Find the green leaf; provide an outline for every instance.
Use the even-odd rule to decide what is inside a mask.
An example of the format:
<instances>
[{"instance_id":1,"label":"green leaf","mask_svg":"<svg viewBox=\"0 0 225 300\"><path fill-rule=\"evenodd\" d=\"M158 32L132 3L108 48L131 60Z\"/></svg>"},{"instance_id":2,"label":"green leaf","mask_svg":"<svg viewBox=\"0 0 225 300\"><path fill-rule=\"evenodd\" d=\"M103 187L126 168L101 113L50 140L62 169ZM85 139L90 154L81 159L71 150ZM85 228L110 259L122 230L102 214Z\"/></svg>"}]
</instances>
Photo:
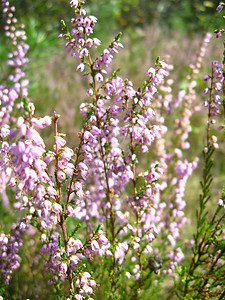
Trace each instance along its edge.
<instances>
[{"instance_id":1,"label":"green leaf","mask_svg":"<svg viewBox=\"0 0 225 300\"><path fill-rule=\"evenodd\" d=\"M29 100L28 102L27 98L23 98L22 100L25 111L27 111L30 115L31 112L29 108Z\"/></svg>"},{"instance_id":2,"label":"green leaf","mask_svg":"<svg viewBox=\"0 0 225 300\"><path fill-rule=\"evenodd\" d=\"M211 177L212 179L212 175L210 174L208 174L206 178L206 184L210 179Z\"/></svg>"},{"instance_id":3,"label":"green leaf","mask_svg":"<svg viewBox=\"0 0 225 300\"><path fill-rule=\"evenodd\" d=\"M67 28L66 24L64 20L61 20L60 22L62 26L62 30L65 31L67 31Z\"/></svg>"},{"instance_id":4,"label":"green leaf","mask_svg":"<svg viewBox=\"0 0 225 300\"><path fill-rule=\"evenodd\" d=\"M62 247L62 243L61 236L60 234L58 237L58 245L60 249Z\"/></svg>"},{"instance_id":5,"label":"green leaf","mask_svg":"<svg viewBox=\"0 0 225 300\"><path fill-rule=\"evenodd\" d=\"M95 235L98 234L99 231L102 225L101 223L100 223L94 233Z\"/></svg>"},{"instance_id":6,"label":"green leaf","mask_svg":"<svg viewBox=\"0 0 225 300\"><path fill-rule=\"evenodd\" d=\"M81 228L81 224L79 223L78 223L70 235L70 237L74 237L75 236L77 231Z\"/></svg>"},{"instance_id":7,"label":"green leaf","mask_svg":"<svg viewBox=\"0 0 225 300\"><path fill-rule=\"evenodd\" d=\"M211 178L209 182L206 186L206 189L210 190L209 189L209 188L213 180L213 178Z\"/></svg>"},{"instance_id":8,"label":"green leaf","mask_svg":"<svg viewBox=\"0 0 225 300\"><path fill-rule=\"evenodd\" d=\"M224 198L225 196L225 184L224 184L222 192L222 198Z\"/></svg>"},{"instance_id":9,"label":"green leaf","mask_svg":"<svg viewBox=\"0 0 225 300\"><path fill-rule=\"evenodd\" d=\"M115 38L116 43L118 40L119 42L121 35L122 37L122 32L119 32Z\"/></svg>"},{"instance_id":10,"label":"green leaf","mask_svg":"<svg viewBox=\"0 0 225 300\"><path fill-rule=\"evenodd\" d=\"M207 174L208 174L213 166L214 162L213 159L211 159L208 164L207 169L206 168Z\"/></svg>"}]
</instances>

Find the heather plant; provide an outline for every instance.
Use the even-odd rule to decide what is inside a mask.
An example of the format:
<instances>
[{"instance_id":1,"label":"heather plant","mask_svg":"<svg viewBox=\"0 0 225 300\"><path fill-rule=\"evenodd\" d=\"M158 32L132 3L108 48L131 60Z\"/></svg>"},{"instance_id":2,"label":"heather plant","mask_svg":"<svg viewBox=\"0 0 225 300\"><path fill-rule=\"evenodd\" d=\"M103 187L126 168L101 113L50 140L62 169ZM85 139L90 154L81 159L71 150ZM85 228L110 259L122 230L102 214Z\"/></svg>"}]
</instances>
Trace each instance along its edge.
<instances>
[{"instance_id":1,"label":"heather plant","mask_svg":"<svg viewBox=\"0 0 225 300\"><path fill-rule=\"evenodd\" d=\"M60 132L60 115L35 117L35 107L28 97L27 87L29 83L25 76L25 69L28 63L25 31L14 16L15 9L7 0L2 0L3 15L6 21L5 32L9 42L8 71L6 82L0 86L1 114L1 185L2 201L5 207L17 211L16 220L7 232L1 233L0 244L1 296L7 295L7 286L13 278L13 272L21 266L20 250L23 246L24 235L38 235L41 243L39 259L44 261L43 270L47 273L49 285L53 287L54 296L61 299L155 299L159 296L184 299L204 299L208 297L224 297L224 229L224 190L213 205L209 207L212 178L212 158L219 146L212 128L221 121L218 117L222 106L220 94L223 90L224 73L223 66L217 61L212 62L212 73L204 77L204 81L211 84L203 91L207 98L203 104L208 116L205 143L203 147L203 158L204 166L196 229L193 240L182 236L187 225L185 192L187 180L198 166L199 157L187 158L187 153L192 146L188 140L191 129L191 116L200 107L195 104L196 94L196 75L199 71L204 54L212 36L208 33L205 37L196 61L191 66L191 71L187 78L187 89L179 91L175 97L173 90L173 80L169 77L174 67L158 57L154 66L146 70L146 79L139 88L135 88L131 80L119 77L119 70L111 71L113 57L122 47L120 34L98 55L101 42L93 33L97 18L87 14L83 1L73 0L69 3L75 14L69 26L62 20L62 32L57 38L65 40L65 49L74 59L75 70L88 79L87 100L79 106L83 121L76 143L72 148L67 146L66 134ZM52 126L52 148L47 148L43 139L45 128ZM216 38L223 34L223 30L216 30ZM175 283L171 290L171 281L174 277ZM220 133L224 130L223 125L219 125ZM223 3L216 10L222 11Z\"/></svg>"}]
</instances>

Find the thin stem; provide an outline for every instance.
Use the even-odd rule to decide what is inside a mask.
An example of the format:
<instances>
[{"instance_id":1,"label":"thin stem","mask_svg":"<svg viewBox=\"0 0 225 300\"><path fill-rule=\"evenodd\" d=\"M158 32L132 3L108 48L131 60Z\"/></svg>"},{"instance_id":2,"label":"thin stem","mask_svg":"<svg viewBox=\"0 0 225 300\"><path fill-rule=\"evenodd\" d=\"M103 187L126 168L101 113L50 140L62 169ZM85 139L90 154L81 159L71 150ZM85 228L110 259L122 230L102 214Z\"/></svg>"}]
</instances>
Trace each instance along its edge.
<instances>
[{"instance_id":1,"label":"thin stem","mask_svg":"<svg viewBox=\"0 0 225 300\"><path fill-rule=\"evenodd\" d=\"M81 150L83 143L84 132L83 132L80 139L81 139L78 149L76 156L76 159L74 163L74 170L70 183L69 188L67 193L66 208L65 215L67 211L67 207L69 202L69 198L72 191L72 183L74 182L74 178L77 174L77 170L76 166L78 165L79 157L81 154Z\"/></svg>"},{"instance_id":2,"label":"thin stem","mask_svg":"<svg viewBox=\"0 0 225 300\"><path fill-rule=\"evenodd\" d=\"M133 181L133 192L135 200L136 200L137 194L137 190L136 183L137 185L136 178L136 166L134 162L132 165L133 178L132 183ZM141 274L142 270L142 265L141 248L139 243L138 252L138 259L139 263L140 277L138 281L139 287L140 288L141 288L142 278ZM139 218L140 218L139 214L139 210L138 209L135 213L136 219L137 233L137 237L140 238L141 238L139 234ZM132 133L130 133L130 145L131 155L132 157L134 153L135 155L134 145L133 140Z\"/></svg>"},{"instance_id":3,"label":"thin stem","mask_svg":"<svg viewBox=\"0 0 225 300\"><path fill-rule=\"evenodd\" d=\"M104 167L104 172L106 183L107 190L106 192L106 196L107 200L110 204L110 220L112 237L112 241L111 241L113 246L112 250L113 256L113 269L114 271L116 265L115 252L114 246L115 242L115 225L113 208L112 195L111 190L109 186L109 182L107 170L107 164L105 154L102 143L102 137L100 137L99 140L100 148L100 152L102 159ZM88 58L91 71L92 80L93 80L94 93L95 97L93 97L94 103L92 104L97 104L98 95L98 91L95 78L94 65L91 58L90 54L88 54ZM98 129L99 127L100 129L101 125L100 119L98 114L96 114L97 123ZM115 290L114 275L113 278L111 285L112 290ZM85 42L87 38L85 33L84 36Z\"/></svg>"},{"instance_id":4,"label":"thin stem","mask_svg":"<svg viewBox=\"0 0 225 300\"><path fill-rule=\"evenodd\" d=\"M59 216L60 217L60 221L59 224L61 228L63 236L63 241L65 249L67 260L67 267L68 265L67 273L68 281L69 279L70 288L73 292L73 294L75 290L74 287L72 275L72 271L70 265L69 253L68 244L68 239L66 229L66 217L65 219L62 211ZM56 169L58 172L59 168L59 151L57 143L55 143L56 161ZM54 114L54 130L55 140L56 138L58 133L57 128L57 121L59 117L58 115ZM57 181L57 183L58 191L57 189L58 196L56 200L57 203L59 203L61 199L61 186L60 182Z\"/></svg>"},{"instance_id":5,"label":"thin stem","mask_svg":"<svg viewBox=\"0 0 225 300\"><path fill-rule=\"evenodd\" d=\"M54 119L53 117L54 124L54 128L55 144L56 161L56 172L58 172L60 168L59 167L59 151L58 146L56 142L57 134L58 134L57 127L57 122L59 118L59 114L58 116L55 112L54 114ZM57 176L56 176L58 192L58 196L56 200L57 203L59 203L61 198L61 188L60 183L57 179Z\"/></svg>"},{"instance_id":6,"label":"thin stem","mask_svg":"<svg viewBox=\"0 0 225 300\"><path fill-rule=\"evenodd\" d=\"M212 99L213 83L213 67L212 65L211 79L211 83L209 97L208 114L206 140L205 164L204 169L203 184L202 191L202 195L200 199L200 204L199 213L198 217L197 224L201 224L202 216L202 215L204 211L205 200L207 197L207 185L208 167L210 159L209 153L210 141L210 134L211 112L211 103ZM201 242L197 241L199 240L200 232L201 228L197 227L197 231L195 239L195 243L196 247L195 247L191 262L188 273L191 276L193 276L195 269L198 267L202 253L202 245L204 244L207 233L207 231L205 232ZM186 280L184 292L184 295L186 295L188 291L188 287L191 280ZM196 257L197 253L198 255L196 260Z\"/></svg>"}]
</instances>

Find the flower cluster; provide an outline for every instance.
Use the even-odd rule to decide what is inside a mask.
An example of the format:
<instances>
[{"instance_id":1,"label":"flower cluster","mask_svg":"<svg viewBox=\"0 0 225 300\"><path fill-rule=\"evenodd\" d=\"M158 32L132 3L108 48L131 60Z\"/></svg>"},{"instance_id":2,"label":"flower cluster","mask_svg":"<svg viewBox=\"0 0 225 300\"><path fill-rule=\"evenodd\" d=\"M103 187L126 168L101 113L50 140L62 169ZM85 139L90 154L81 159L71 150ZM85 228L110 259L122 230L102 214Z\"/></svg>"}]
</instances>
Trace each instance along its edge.
<instances>
[{"instance_id":1,"label":"flower cluster","mask_svg":"<svg viewBox=\"0 0 225 300\"><path fill-rule=\"evenodd\" d=\"M204 102L204 106L210 108L210 113L211 121L214 125L216 123L215 116L219 114L220 112L219 105L220 107L221 102L221 98L220 93L222 92L224 76L223 78L223 66L217 61L213 61L212 66L212 73L211 75L207 75L202 79L206 82L211 81L212 85L211 86L204 89L204 95L206 95L211 99L209 100L205 100Z\"/></svg>"},{"instance_id":2,"label":"flower cluster","mask_svg":"<svg viewBox=\"0 0 225 300\"><path fill-rule=\"evenodd\" d=\"M216 30L215 31L215 36L216 38L220 38L224 32L224 29L218 29ZM217 7L217 12L221 13L220 12L222 11L225 4L224 2L220 2L220 3Z\"/></svg>"},{"instance_id":3,"label":"flower cluster","mask_svg":"<svg viewBox=\"0 0 225 300\"><path fill-rule=\"evenodd\" d=\"M8 1L2 1L2 5L3 15L6 21L5 29L5 33L8 38L11 42L13 52L8 54L8 58L7 64L10 66L11 70L8 77L9 84L6 85L2 84L0 86L0 114L1 136L5 137L9 134L10 130L10 124L15 121L10 114L13 110L16 102L19 109L23 105L21 97L23 96L27 96L27 89L28 81L25 77L24 68L28 61L26 54L29 48L29 46L25 43L26 37L23 25L19 25L16 19L13 14L15 10L15 7L10 5ZM10 177L10 169L3 169L2 174L0 181L1 191L2 195L5 200L4 203L8 206L8 200L7 196L5 192L6 185Z\"/></svg>"},{"instance_id":4,"label":"flower cluster","mask_svg":"<svg viewBox=\"0 0 225 300\"><path fill-rule=\"evenodd\" d=\"M23 234L29 229L29 225L28 223L31 218L30 214L26 219L22 218L19 220L18 224L12 227L10 235L6 235L3 233L1 233L0 238L0 270L1 274L0 278L2 279L5 284L9 284L10 278L12 274L13 271L17 269L20 265L21 258L18 254L19 250L23 245L22 234Z\"/></svg>"},{"instance_id":5,"label":"flower cluster","mask_svg":"<svg viewBox=\"0 0 225 300\"><path fill-rule=\"evenodd\" d=\"M118 53L118 48L123 48L123 46L119 41L118 43L119 36L110 44L108 48L104 49L102 55L98 56L92 64L90 53L92 46L97 47L102 43L99 39L95 37L91 37L94 27L97 22L97 18L94 16L86 16L86 9L82 8L82 4L78 2L71 1L70 5L75 8L75 18L71 19L71 23L73 27L71 31L64 34L60 34L57 38L66 37L66 42L65 46L68 50L67 51L73 56L77 56L81 58L81 63L77 66L76 70L82 72L85 70L86 60L88 59L90 65L92 65L91 71L94 75L97 82L103 82L103 75L108 73L104 68L108 68L112 61L114 53ZM64 21L62 21L62 28L67 31L67 28Z\"/></svg>"},{"instance_id":6,"label":"flower cluster","mask_svg":"<svg viewBox=\"0 0 225 300\"><path fill-rule=\"evenodd\" d=\"M82 195L82 181L79 176L85 181L87 174L87 166L80 156L86 150L88 158L88 146L90 137L88 131L81 134L82 138L74 159L75 154L73 150L66 146L66 140L57 131L58 114L51 118L47 116L39 118L34 117L34 106L27 98L27 92L26 88L28 81L22 78L26 75L22 71L28 61L25 55L28 48L21 40L25 40L25 31L18 31L12 26L5 26L7 36L11 38L16 49L10 57L8 64L12 69L12 74L8 77L12 84L6 88L1 85L1 101L2 119L1 137L2 141L0 151L1 155L0 164L2 173L8 175L0 177L6 181L2 183L3 192L7 181L15 194L14 208L24 213L26 217L21 219L13 227L9 235L1 234L1 280L8 284L12 271L19 267L20 258L17 249L23 245L22 233L26 233L30 223L42 233L41 238L43 245L41 251L42 255L48 254L48 259L44 265L46 270L50 272L52 278L49 283L68 280L71 288L75 294L74 282L80 278L81 272L72 274L77 271L77 265L81 259L92 259L95 255L102 256L106 253L111 254L108 250L110 245L101 229L97 232L83 244L79 239L67 238L66 219L70 217L77 217L75 208L77 203L73 196ZM55 131L55 142L54 151L47 151L45 144L39 132L46 127L51 125L53 120ZM85 272L81 279L81 287L77 294L92 293L91 286L95 287L95 283ZM7 24L16 23L16 19L13 18L12 13L15 9L10 7L9 2L3 1L4 13L8 16ZM20 109L20 114L16 119L13 114L15 109ZM51 174L52 165L55 161L55 178ZM60 236L58 232L58 227L62 230L63 236L60 247ZM62 193L63 189L67 191L67 196L63 200Z\"/></svg>"}]
</instances>

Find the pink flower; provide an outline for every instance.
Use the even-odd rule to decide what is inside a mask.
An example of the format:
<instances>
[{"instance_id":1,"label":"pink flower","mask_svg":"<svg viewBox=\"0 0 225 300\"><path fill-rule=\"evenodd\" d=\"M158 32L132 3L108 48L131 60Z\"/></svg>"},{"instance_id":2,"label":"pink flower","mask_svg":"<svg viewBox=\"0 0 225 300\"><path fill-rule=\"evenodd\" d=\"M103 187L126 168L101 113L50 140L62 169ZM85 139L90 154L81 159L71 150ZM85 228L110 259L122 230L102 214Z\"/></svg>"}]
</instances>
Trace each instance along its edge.
<instances>
[{"instance_id":1,"label":"pink flower","mask_svg":"<svg viewBox=\"0 0 225 300\"><path fill-rule=\"evenodd\" d=\"M52 224L56 225L58 221L57 219L57 215L53 214L51 214L49 219Z\"/></svg>"},{"instance_id":2,"label":"pink flower","mask_svg":"<svg viewBox=\"0 0 225 300\"><path fill-rule=\"evenodd\" d=\"M76 195L80 198L82 198L84 195L82 184L81 182L77 181L74 185L74 189L76 193Z\"/></svg>"},{"instance_id":3,"label":"pink flower","mask_svg":"<svg viewBox=\"0 0 225 300\"><path fill-rule=\"evenodd\" d=\"M82 72L84 71L85 65L82 63L81 63L77 66L76 70Z\"/></svg>"},{"instance_id":4,"label":"pink flower","mask_svg":"<svg viewBox=\"0 0 225 300\"><path fill-rule=\"evenodd\" d=\"M49 200L45 200L44 203L44 207L48 210L50 210L52 205L50 201Z\"/></svg>"},{"instance_id":5,"label":"pink flower","mask_svg":"<svg viewBox=\"0 0 225 300\"><path fill-rule=\"evenodd\" d=\"M72 157L74 154L73 150L71 148L67 147L66 146L61 156L63 160L69 161Z\"/></svg>"},{"instance_id":6,"label":"pink flower","mask_svg":"<svg viewBox=\"0 0 225 300\"><path fill-rule=\"evenodd\" d=\"M223 5L221 4L219 5L218 6L216 10L219 12L221 12L223 8Z\"/></svg>"},{"instance_id":7,"label":"pink flower","mask_svg":"<svg viewBox=\"0 0 225 300\"><path fill-rule=\"evenodd\" d=\"M96 286L96 282L92 279L90 280L89 281L89 286L94 287Z\"/></svg>"},{"instance_id":8,"label":"pink flower","mask_svg":"<svg viewBox=\"0 0 225 300\"><path fill-rule=\"evenodd\" d=\"M17 120L17 126L20 127L21 127L24 122L24 118L23 117L19 117Z\"/></svg>"},{"instance_id":9,"label":"pink flower","mask_svg":"<svg viewBox=\"0 0 225 300\"><path fill-rule=\"evenodd\" d=\"M110 243L109 242L105 235L104 235L102 230L100 230L99 233L98 243L102 245L106 245Z\"/></svg>"},{"instance_id":10,"label":"pink flower","mask_svg":"<svg viewBox=\"0 0 225 300\"><path fill-rule=\"evenodd\" d=\"M74 297L74 300L81 300L85 298L81 295L79 293L78 295L77 293Z\"/></svg>"},{"instance_id":11,"label":"pink flower","mask_svg":"<svg viewBox=\"0 0 225 300\"><path fill-rule=\"evenodd\" d=\"M217 92L220 93L222 89L222 83L218 82L217 82L216 81L214 85Z\"/></svg>"},{"instance_id":12,"label":"pink flower","mask_svg":"<svg viewBox=\"0 0 225 300\"><path fill-rule=\"evenodd\" d=\"M47 240L47 238L46 234L42 234L41 237L41 241L43 242Z\"/></svg>"},{"instance_id":13,"label":"pink flower","mask_svg":"<svg viewBox=\"0 0 225 300\"><path fill-rule=\"evenodd\" d=\"M98 73L95 75L96 82L97 81L98 82L102 82L103 81L103 77L102 74Z\"/></svg>"},{"instance_id":14,"label":"pink flower","mask_svg":"<svg viewBox=\"0 0 225 300\"><path fill-rule=\"evenodd\" d=\"M86 41L86 46L90 48L93 44L93 40L90 38L89 37Z\"/></svg>"},{"instance_id":15,"label":"pink flower","mask_svg":"<svg viewBox=\"0 0 225 300\"><path fill-rule=\"evenodd\" d=\"M73 254L70 258L71 263L75 264L79 264L78 263L80 259L79 260L78 256L74 255Z\"/></svg>"},{"instance_id":16,"label":"pink flower","mask_svg":"<svg viewBox=\"0 0 225 300\"><path fill-rule=\"evenodd\" d=\"M208 87L204 89L203 94L206 95L209 93L210 89Z\"/></svg>"},{"instance_id":17,"label":"pink flower","mask_svg":"<svg viewBox=\"0 0 225 300\"><path fill-rule=\"evenodd\" d=\"M80 161L79 166L81 173L81 175L83 179L87 179L86 178L88 174L88 168L86 164L82 162L81 163Z\"/></svg>"},{"instance_id":18,"label":"pink flower","mask_svg":"<svg viewBox=\"0 0 225 300\"><path fill-rule=\"evenodd\" d=\"M58 171L57 174L57 178L60 183L64 180L66 179L66 174L62 171Z\"/></svg>"},{"instance_id":19,"label":"pink flower","mask_svg":"<svg viewBox=\"0 0 225 300\"><path fill-rule=\"evenodd\" d=\"M47 164L41 159L37 159L34 164L36 168L39 172L43 171L43 169L46 169Z\"/></svg>"},{"instance_id":20,"label":"pink flower","mask_svg":"<svg viewBox=\"0 0 225 300\"><path fill-rule=\"evenodd\" d=\"M151 67L151 69L150 67L148 71L147 72L147 76L152 77L156 76L155 75L155 69Z\"/></svg>"},{"instance_id":21,"label":"pink flower","mask_svg":"<svg viewBox=\"0 0 225 300\"><path fill-rule=\"evenodd\" d=\"M62 208L60 204L56 203L54 203L53 206L53 211L57 214L61 213L62 212Z\"/></svg>"},{"instance_id":22,"label":"pink flower","mask_svg":"<svg viewBox=\"0 0 225 300\"><path fill-rule=\"evenodd\" d=\"M136 281L137 279L138 281L140 277L140 273L139 273L135 274Z\"/></svg>"},{"instance_id":23,"label":"pink flower","mask_svg":"<svg viewBox=\"0 0 225 300\"><path fill-rule=\"evenodd\" d=\"M89 52L90 51L86 48L83 48L80 52L80 56L88 56Z\"/></svg>"},{"instance_id":24,"label":"pink flower","mask_svg":"<svg viewBox=\"0 0 225 300\"><path fill-rule=\"evenodd\" d=\"M95 240L94 239L91 243L91 248L93 252L97 254L99 252L100 248L98 242Z\"/></svg>"},{"instance_id":25,"label":"pink flower","mask_svg":"<svg viewBox=\"0 0 225 300\"><path fill-rule=\"evenodd\" d=\"M56 144L59 149L61 149L64 145L65 147L66 141L66 140L59 136L56 136Z\"/></svg>"},{"instance_id":26,"label":"pink flower","mask_svg":"<svg viewBox=\"0 0 225 300\"><path fill-rule=\"evenodd\" d=\"M222 199L220 199L217 201L217 205L222 206L224 206L224 203Z\"/></svg>"},{"instance_id":27,"label":"pink flower","mask_svg":"<svg viewBox=\"0 0 225 300\"><path fill-rule=\"evenodd\" d=\"M11 140L15 138L16 137L18 132L17 128L13 128L10 132L9 136L9 140Z\"/></svg>"},{"instance_id":28,"label":"pink flower","mask_svg":"<svg viewBox=\"0 0 225 300\"><path fill-rule=\"evenodd\" d=\"M70 2L70 6L76 8L78 5L78 0L71 0Z\"/></svg>"},{"instance_id":29,"label":"pink flower","mask_svg":"<svg viewBox=\"0 0 225 300\"><path fill-rule=\"evenodd\" d=\"M84 284L83 287L82 291L81 289L82 293L83 293L83 292L87 294L92 294L93 293L93 289L87 284Z\"/></svg>"},{"instance_id":30,"label":"pink flower","mask_svg":"<svg viewBox=\"0 0 225 300\"><path fill-rule=\"evenodd\" d=\"M74 210L72 206L68 206L67 208L67 212L68 216L72 217L74 214Z\"/></svg>"},{"instance_id":31,"label":"pink flower","mask_svg":"<svg viewBox=\"0 0 225 300\"><path fill-rule=\"evenodd\" d=\"M70 238L68 241L68 246L71 248L75 248L77 250L81 249L83 246L82 242L78 239Z\"/></svg>"},{"instance_id":32,"label":"pink flower","mask_svg":"<svg viewBox=\"0 0 225 300\"><path fill-rule=\"evenodd\" d=\"M97 38L93 38L93 42L95 47L99 46L101 43L101 41Z\"/></svg>"},{"instance_id":33,"label":"pink flower","mask_svg":"<svg viewBox=\"0 0 225 300\"><path fill-rule=\"evenodd\" d=\"M48 116L43 117L45 118L32 118L31 121L33 125L34 126L38 128L42 129L50 125L51 125L51 118Z\"/></svg>"},{"instance_id":34,"label":"pink flower","mask_svg":"<svg viewBox=\"0 0 225 300\"><path fill-rule=\"evenodd\" d=\"M20 130L22 136L25 136L27 133L27 126L25 123L21 125Z\"/></svg>"},{"instance_id":35,"label":"pink flower","mask_svg":"<svg viewBox=\"0 0 225 300\"><path fill-rule=\"evenodd\" d=\"M86 272L84 272L82 278L81 279L81 283L84 284L88 283L87 279L91 278L91 277L90 273Z\"/></svg>"},{"instance_id":36,"label":"pink flower","mask_svg":"<svg viewBox=\"0 0 225 300\"><path fill-rule=\"evenodd\" d=\"M68 268L66 263L61 263L60 265L59 263L59 268L60 272L66 274Z\"/></svg>"},{"instance_id":37,"label":"pink flower","mask_svg":"<svg viewBox=\"0 0 225 300\"><path fill-rule=\"evenodd\" d=\"M207 75L205 77L204 75L203 81L206 82L211 78L209 77L211 76Z\"/></svg>"},{"instance_id":38,"label":"pink flower","mask_svg":"<svg viewBox=\"0 0 225 300\"><path fill-rule=\"evenodd\" d=\"M47 189L47 191L50 196L50 197L55 198L53 197L57 196L57 192L52 186L48 186Z\"/></svg>"},{"instance_id":39,"label":"pink flower","mask_svg":"<svg viewBox=\"0 0 225 300\"><path fill-rule=\"evenodd\" d=\"M81 162L80 161L79 166L80 170L83 171L87 171L88 169L87 165L85 163Z\"/></svg>"},{"instance_id":40,"label":"pink flower","mask_svg":"<svg viewBox=\"0 0 225 300\"><path fill-rule=\"evenodd\" d=\"M27 131L27 135L28 139L32 140L33 141L38 145L43 146L41 147L45 147L44 141L43 140L38 132L33 128L29 128Z\"/></svg>"},{"instance_id":41,"label":"pink flower","mask_svg":"<svg viewBox=\"0 0 225 300\"><path fill-rule=\"evenodd\" d=\"M222 32L220 31L219 31L215 33L215 38L220 38L222 36Z\"/></svg>"}]
</instances>

